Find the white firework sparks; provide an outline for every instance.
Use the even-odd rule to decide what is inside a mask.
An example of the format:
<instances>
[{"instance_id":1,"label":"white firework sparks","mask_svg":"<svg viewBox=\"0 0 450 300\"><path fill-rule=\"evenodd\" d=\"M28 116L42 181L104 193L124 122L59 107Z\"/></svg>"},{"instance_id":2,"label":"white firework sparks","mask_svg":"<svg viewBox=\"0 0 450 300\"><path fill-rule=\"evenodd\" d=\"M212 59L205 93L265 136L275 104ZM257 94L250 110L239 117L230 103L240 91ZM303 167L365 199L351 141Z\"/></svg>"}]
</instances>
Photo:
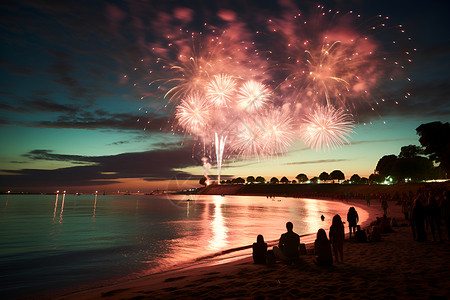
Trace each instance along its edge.
<instances>
[{"instance_id":1,"label":"white firework sparks","mask_svg":"<svg viewBox=\"0 0 450 300\"><path fill-rule=\"evenodd\" d=\"M237 97L238 104L241 108L251 112L257 111L264 107L268 103L270 99L271 93L267 87L263 84L259 82L252 80L248 80L250 81L245 82L238 92Z\"/></svg>"},{"instance_id":2,"label":"white firework sparks","mask_svg":"<svg viewBox=\"0 0 450 300\"><path fill-rule=\"evenodd\" d=\"M206 89L206 95L207 99L211 101L214 106L219 107L227 106L232 100L232 96L234 95L236 87L236 81L233 77L226 74L221 74L217 75L214 75L213 79L207 84Z\"/></svg>"},{"instance_id":3,"label":"white firework sparks","mask_svg":"<svg viewBox=\"0 0 450 300\"><path fill-rule=\"evenodd\" d=\"M348 138L353 131L355 126L351 115L346 113L343 108L336 109L332 106L319 106L314 112L306 116L300 133L303 140L309 147L317 151L337 148L348 142Z\"/></svg>"},{"instance_id":4,"label":"white firework sparks","mask_svg":"<svg viewBox=\"0 0 450 300\"><path fill-rule=\"evenodd\" d=\"M195 94L191 94L181 101L181 104L176 107L176 111L175 116L178 121L180 126L186 131L197 135L201 134L206 128L207 125L211 118L210 110L209 108L210 104L205 97L197 93Z\"/></svg>"}]
</instances>

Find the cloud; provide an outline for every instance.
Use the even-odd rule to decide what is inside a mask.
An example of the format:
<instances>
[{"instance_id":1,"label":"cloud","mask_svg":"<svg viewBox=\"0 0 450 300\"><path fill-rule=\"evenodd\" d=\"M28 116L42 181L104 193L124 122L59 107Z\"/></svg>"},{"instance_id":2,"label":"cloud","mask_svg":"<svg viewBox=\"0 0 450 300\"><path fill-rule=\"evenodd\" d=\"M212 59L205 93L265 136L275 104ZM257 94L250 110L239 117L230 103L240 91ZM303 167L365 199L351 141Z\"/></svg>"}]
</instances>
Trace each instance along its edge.
<instances>
[{"instance_id":1,"label":"cloud","mask_svg":"<svg viewBox=\"0 0 450 300\"><path fill-rule=\"evenodd\" d=\"M300 165L313 164L330 163L339 162L350 161L350 159L327 159L323 160L308 161L294 162L284 163L284 165Z\"/></svg>"},{"instance_id":2,"label":"cloud","mask_svg":"<svg viewBox=\"0 0 450 300\"><path fill-rule=\"evenodd\" d=\"M12 175L0 175L0 188L6 189L23 188L28 188L31 190L36 190L40 187L55 187L53 188L76 186L91 186L103 184L111 184L116 183L125 178L133 179L143 179L149 181L169 180L174 177L183 178L190 178L191 174L174 170L197 165L199 164L191 156L191 149L160 149L160 150L104 156L87 156L58 154L48 150L33 150L23 156L33 160L62 161L80 163L89 163L89 165L77 166L50 170L32 169L10 170L1 170Z\"/></svg>"}]
</instances>

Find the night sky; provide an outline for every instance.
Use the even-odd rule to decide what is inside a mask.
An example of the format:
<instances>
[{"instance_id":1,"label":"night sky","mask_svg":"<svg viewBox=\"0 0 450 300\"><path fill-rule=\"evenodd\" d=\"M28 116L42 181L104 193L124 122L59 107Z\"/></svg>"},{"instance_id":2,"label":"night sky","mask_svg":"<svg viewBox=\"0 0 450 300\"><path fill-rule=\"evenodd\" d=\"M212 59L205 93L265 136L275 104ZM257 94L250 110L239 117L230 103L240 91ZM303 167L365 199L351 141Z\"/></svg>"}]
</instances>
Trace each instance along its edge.
<instances>
[{"instance_id":1,"label":"night sky","mask_svg":"<svg viewBox=\"0 0 450 300\"><path fill-rule=\"evenodd\" d=\"M235 31L238 38L250 43L261 53L272 53L271 61L276 61L281 43L270 31L269 20L285 20L285 15L300 13L308 20L314 20L317 2L309 1L49 1L15 1L1 1L0 8L0 134L2 141L0 151L0 191L46 191L67 190L71 192L114 191L149 192L157 188L162 189L196 186L203 173L201 158L205 153L195 138L178 130L171 131L173 120L173 103L165 107L166 101L153 88L141 83L149 79L149 70L153 70L157 56L171 50L164 35L188 35L209 29ZM375 15L389 16L389 24L401 24L402 34L397 27L380 32L373 38L390 59L403 59L392 46L392 39L410 37L411 60L397 77L412 80L396 81L390 84L381 79L371 86L372 105L378 94L389 95L385 102L377 104L373 111L363 104L356 106L357 122L348 144L334 150L317 152L298 140L290 146L286 154L271 158L247 159L229 156L225 158L222 173L227 176L263 176L269 179L273 176L293 178L301 172L313 177L324 171L342 170L348 179L354 173L369 177L382 155L398 154L402 145L419 144L415 129L421 124L435 121L450 122L448 99L450 92L450 65L449 4L444 1L354 1L322 1L323 11L354 11L362 17L355 30L362 33ZM210 175L216 174L214 162Z\"/></svg>"}]
</instances>

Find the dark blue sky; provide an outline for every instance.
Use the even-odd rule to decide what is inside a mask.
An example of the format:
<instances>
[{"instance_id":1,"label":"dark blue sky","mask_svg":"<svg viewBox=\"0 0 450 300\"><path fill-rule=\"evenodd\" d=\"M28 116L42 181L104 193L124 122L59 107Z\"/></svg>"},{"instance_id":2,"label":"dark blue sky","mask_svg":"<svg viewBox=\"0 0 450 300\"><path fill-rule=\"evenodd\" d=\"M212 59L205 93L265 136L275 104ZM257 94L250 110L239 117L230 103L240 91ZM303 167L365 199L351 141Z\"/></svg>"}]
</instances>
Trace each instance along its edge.
<instances>
[{"instance_id":1,"label":"dark blue sky","mask_svg":"<svg viewBox=\"0 0 450 300\"><path fill-rule=\"evenodd\" d=\"M242 24L250 31L266 30L265 19L279 18L287 7L298 7L301 12L310 10L317 2L299 1L158 1L51 1L2 1L0 5L0 129L2 144L0 151L0 190L40 190L71 189L77 191L128 189L150 191L156 187L165 188L175 177L177 185L189 178L197 180L203 174L200 157L189 136L170 132L170 111L158 110L165 106L156 97L148 96L141 101L141 96L153 94L142 86L134 86L136 77L152 68L144 68L140 60L152 58L151 46L159 43L164 33L177 28L193 31L199 31L205 22L219 28L228 28L232 22ZM361 14L362 24L378 14L389 17L390 24L402 24L408 36L412 37L411 45L418 50L412 56L414 61L406 68L404 76L413 79L409 85L381 85L377 88L399 96L407 90L412 96L395 106L391 101L376 108L382 119L361 109L360 118L350 145L328 153L317 153L298 143L292 146L286 156L268 161L247 161L231 160L225 163L224 173L234 176L260 175L293 177L302 172L315 177L321 172L342 169L348 178L355 172L367 177L372 172L379 158L386 154L399 154L401 145L418 144L415 128L420 124L433 121L450 122L450 108L448 100L450 93L450 77L449 4L445 1L321 1L326 9L355 12ZM386 51L391 49L388 44L399 32L387 30L376 37ZM269 37L258 48L273 47ZM140 72L133 71L136 66Z\"/></svg>"}]
</instances>

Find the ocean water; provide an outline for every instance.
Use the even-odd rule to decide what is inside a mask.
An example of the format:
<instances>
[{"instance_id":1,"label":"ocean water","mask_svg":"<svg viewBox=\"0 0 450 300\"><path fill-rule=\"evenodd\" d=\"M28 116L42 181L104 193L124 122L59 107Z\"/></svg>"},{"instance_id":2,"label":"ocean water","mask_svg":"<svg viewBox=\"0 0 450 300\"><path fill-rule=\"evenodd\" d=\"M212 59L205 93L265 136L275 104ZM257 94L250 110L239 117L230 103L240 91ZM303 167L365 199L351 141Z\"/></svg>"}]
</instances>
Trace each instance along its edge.
<instances>
[{"instance_id":1,"label":"ocean water","mask_svg":"<svg viewBox=\"0 0 450 300\"><path fill-rule=\"evenodd\" d=\"M267 241L275 242L285 230L285 223L290 220L294 225L294 231L301 235L302 242L314 241L315 235L302 236L316 232L320 228L329 229L332 217L339 213L344 220L349 207L347 203L311 199L251 197L243 196L201 196L169 195L149 196L59 195L0 195L0 298L5 299L43 295L55 296L74 291L114 283L171 269L199 264L213 264L250 255L251 249L242 249L256 241L256 236L261 233ZM361 222L367 218L367 213L357 207ZM325 221L319 219L323 213Z\"/></svg>"}]
</instances>

